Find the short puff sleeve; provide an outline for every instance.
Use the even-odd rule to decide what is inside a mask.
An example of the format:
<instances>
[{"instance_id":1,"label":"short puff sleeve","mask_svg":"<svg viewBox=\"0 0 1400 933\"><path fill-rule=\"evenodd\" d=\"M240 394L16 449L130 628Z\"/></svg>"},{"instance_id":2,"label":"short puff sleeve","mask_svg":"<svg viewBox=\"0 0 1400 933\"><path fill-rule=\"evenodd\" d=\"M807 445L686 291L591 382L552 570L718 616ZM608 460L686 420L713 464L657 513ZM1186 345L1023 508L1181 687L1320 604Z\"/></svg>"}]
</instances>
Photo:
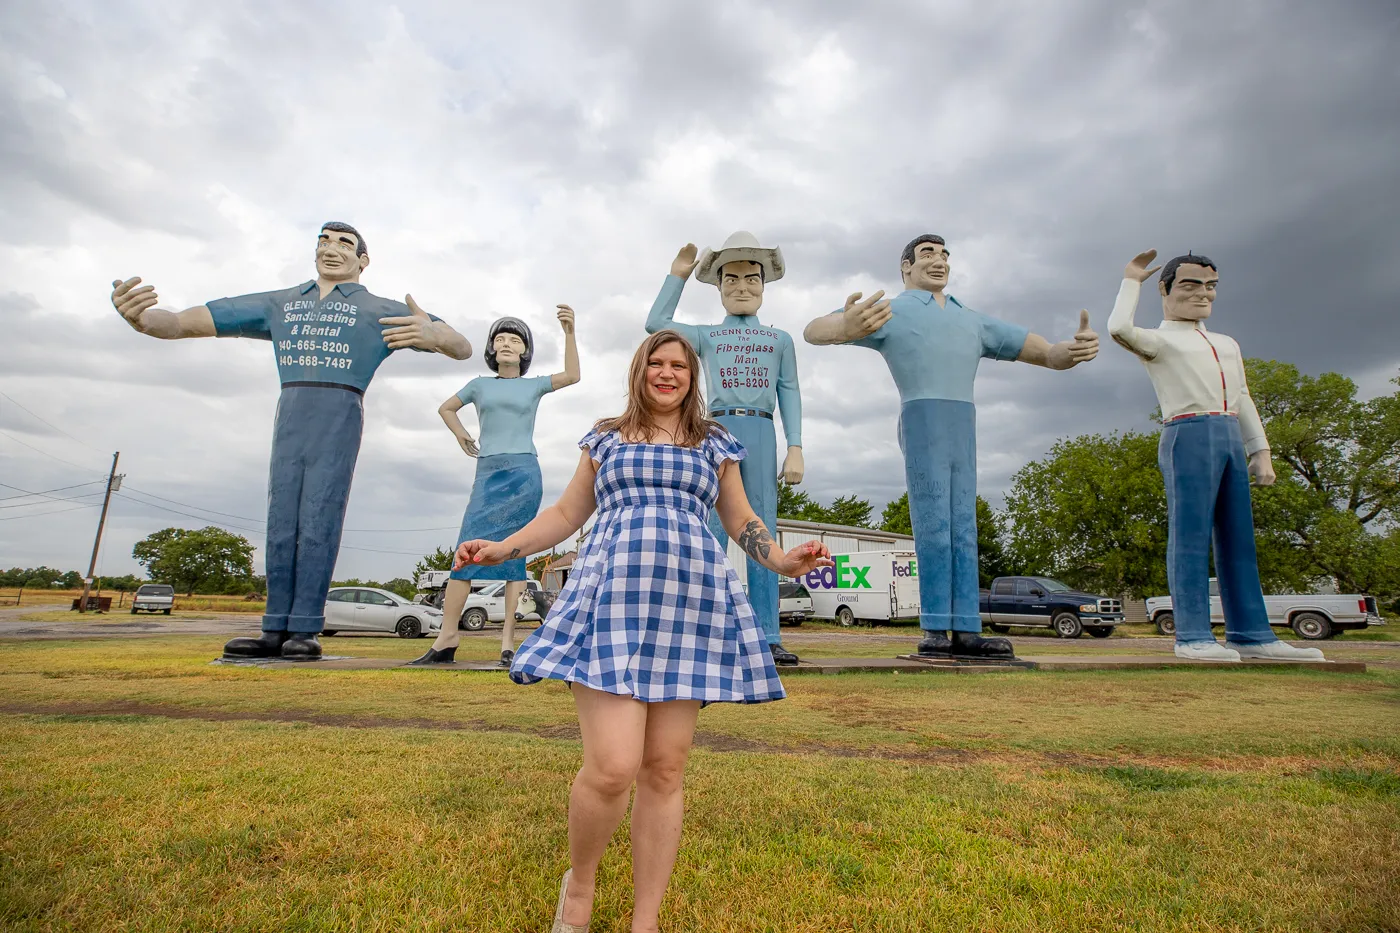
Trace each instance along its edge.
<instances>
[{"instance_id":1,"label":"short puff sleeve","mask_svg":"<svg viewBox=\"0 0 1400 933\"><path fill-rule=\"evenodd\" d=\"M702 449L714 469L718 474L725 461L743 461L747 456L747 450L736 438L723 428L717 427L712 430L702 445Z\"/></svg>"},{"instance_id":2,"label":"short puff sleeve","mask_svg":"<svg viewBox=\"0 0 1400 933\"><path fill-rule=\"evenodd\" d=\"M616 431L601 431L594 429L589 432L578 442L578 446L589 451L590 458L600 465L618 442L618 435Z\"/></svg>"}]
</instances>

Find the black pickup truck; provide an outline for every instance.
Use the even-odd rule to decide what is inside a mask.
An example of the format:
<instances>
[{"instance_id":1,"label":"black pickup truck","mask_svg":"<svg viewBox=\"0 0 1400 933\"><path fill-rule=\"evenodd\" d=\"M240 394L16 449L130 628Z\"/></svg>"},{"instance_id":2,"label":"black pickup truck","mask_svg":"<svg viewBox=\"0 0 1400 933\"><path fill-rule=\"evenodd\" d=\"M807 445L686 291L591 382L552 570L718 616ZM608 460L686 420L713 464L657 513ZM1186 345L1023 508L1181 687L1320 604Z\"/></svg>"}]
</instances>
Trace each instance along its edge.
<instances>
[{"instance_id":1,"label":"black pickup truck","mask_svg":"<svg viewBox=\"0 0 1400 933\"><path fill-rule=\"evenodd\" d=\"M1051 627L1062 638L1078 638L1085 630L1095 637L1109 637L1115 626L1125 621L1121 600L1100 597L1075 590L1060 581L1048 577L1014 576L995 578L990 590L981 590L980 611L983 624L998 632L1006 632L1012 626Z\"/></svg>"}]
</instances>

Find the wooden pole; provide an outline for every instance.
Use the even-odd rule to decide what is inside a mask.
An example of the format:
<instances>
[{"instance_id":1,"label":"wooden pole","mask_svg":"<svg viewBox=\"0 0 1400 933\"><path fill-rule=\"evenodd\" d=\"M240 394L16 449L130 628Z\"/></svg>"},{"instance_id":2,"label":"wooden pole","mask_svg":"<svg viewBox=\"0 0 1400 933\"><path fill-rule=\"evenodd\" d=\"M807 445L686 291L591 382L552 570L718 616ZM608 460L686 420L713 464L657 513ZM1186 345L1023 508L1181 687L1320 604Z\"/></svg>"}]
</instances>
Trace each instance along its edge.
<instances>
[{"instance_id":1,"label":"wooden pole","mask_svg":"<svg viewBox=\"0 0 1400 933\"><path fill-rule=\"evenodd\" d=\"M119 456L119 451L114 453L106 489L88 572L84 580L84 585L78 608L80 612L87 612L87 602L96 565L99 550L113 488Z\"/></svg>"}]
</instances>

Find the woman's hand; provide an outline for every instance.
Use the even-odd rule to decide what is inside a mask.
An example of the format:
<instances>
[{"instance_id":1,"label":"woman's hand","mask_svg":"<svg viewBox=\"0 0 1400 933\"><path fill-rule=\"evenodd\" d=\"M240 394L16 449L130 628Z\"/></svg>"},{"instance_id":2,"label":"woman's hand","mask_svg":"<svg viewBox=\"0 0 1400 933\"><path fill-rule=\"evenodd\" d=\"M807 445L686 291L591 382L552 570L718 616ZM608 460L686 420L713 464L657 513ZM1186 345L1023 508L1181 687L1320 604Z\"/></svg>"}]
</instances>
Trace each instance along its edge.
<instances>
[{"instance_id":1,"label":"woman's hand","mask_svg":"<svg viewBox=\"0 0 1400 933\"><path fill-rule=\"evenodd\" d=\"M491 565L499 564L519 556L519 549L507 549L504 543L475 539L461 543L455 554L452 570L455 571L470 564Z\"/></svg>"},{"instance_id":2,"label":"woman's hand","mask_svg":"<svg viewBox=\"0 0 1400 933\"><path fill-rule=\"evenodd\" d=\"M790 577L799 577L819 567L831 566L833 563L829 549L823 542L811 540L786 552L779 561L781 574Z\"/></svg>"}]
</instances>

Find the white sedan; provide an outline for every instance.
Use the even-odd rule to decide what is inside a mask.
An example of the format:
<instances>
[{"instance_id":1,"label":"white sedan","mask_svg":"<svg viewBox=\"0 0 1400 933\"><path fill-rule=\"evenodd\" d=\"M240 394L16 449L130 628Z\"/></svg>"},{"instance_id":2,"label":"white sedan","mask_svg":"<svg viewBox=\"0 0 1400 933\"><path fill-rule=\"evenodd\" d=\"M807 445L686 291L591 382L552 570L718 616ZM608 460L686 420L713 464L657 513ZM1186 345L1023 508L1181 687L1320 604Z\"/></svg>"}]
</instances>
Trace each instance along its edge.
<instances>
[{"instance_id":1,"label":"white sedan","mask_svg":"<svg viewBox=\"0 0 1400 933\"><path fill-rule=\"evenodd\" d=\"M393 633L403 638L415 638L440 632L443 612L432 607L413 603L385 590L365 587L337 587L329 591L325 608L325 624L322 634L329 636L353 631Z\"/></svg>"},{"instance_id":2,"label":"white sedan","mask_svg":"<svg viewBox=\"0 0 1400 933\"><path fill-rule=\"evenodd\" d=\"M461 628L473 631L481 630L488 621L494 623L503 623L505 618L505 581L489 584L469 595L465 603L460 623ZM541 617L534 611L532 594L540 591L539 582L532 580L526 580L527 588L515 610L518 620L539 622Z\"/></svg>"}]
</instances>

